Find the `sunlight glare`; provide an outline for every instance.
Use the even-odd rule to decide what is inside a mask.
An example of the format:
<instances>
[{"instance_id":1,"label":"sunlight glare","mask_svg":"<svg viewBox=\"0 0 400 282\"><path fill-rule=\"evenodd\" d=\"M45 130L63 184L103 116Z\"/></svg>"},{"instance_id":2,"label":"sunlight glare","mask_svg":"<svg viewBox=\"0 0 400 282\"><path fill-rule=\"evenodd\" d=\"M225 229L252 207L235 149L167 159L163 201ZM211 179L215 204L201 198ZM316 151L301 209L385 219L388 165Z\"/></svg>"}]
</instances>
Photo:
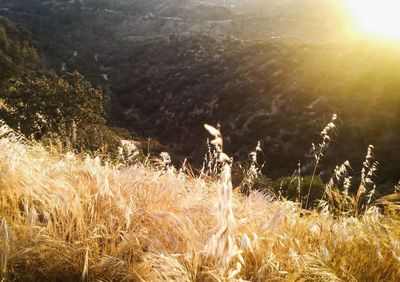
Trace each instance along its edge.
<instances>
[{"instance_id":1,"label":"sunlight glare","mask_svg":"<svg viewBox=\"0 0 400 282\"><path fill-rule=\"evenodd\" d=\"M387 39L396 40L400 40L400 0L346 0L347 4L350 8L350 12L355 21L355 23L362 33L366 33L370 36Z\"/></svg>"}]
</instances>

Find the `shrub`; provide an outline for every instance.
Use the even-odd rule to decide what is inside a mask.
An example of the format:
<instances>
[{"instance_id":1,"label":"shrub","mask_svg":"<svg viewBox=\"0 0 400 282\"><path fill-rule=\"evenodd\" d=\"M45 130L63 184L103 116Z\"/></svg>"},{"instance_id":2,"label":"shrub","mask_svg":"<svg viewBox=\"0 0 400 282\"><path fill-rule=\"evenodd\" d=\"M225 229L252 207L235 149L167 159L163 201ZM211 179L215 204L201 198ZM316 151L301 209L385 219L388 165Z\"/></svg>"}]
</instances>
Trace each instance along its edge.
<instances>
[{"instance_id":1,"label":"shrub","mask_svg":"<svg viewBox=\"0 0 400 282\"><path fill-rule=\"evenodd\" d=\"M26 136L39 141L44 138L57 138L61 141L63 146L71 147L80 150L97 150L107 143L110 147L116 145L117 137L106 125L105 112L104 108L106 100L101 90L92 87L79 72L68 73L61 78L52 73L33 79L27 78L20 82L16 82L3 96L5 106L0 112L6 123Z\"/></svg>"},{"instance_id":2,"label":"shrub","mask_svg":"<svg viewBox=\"0 0 400 282\"><path fill-rule=\"evenodd\" d=\"M293 201L300 200L304 208L308 208L312 207L316 205L317 201L321 199L324 193L325 189L325 185L322 180L319 176L314 177L310 176L307 176L303 178L300 178L300 183L297 178L298 177L294 177L284 177L278 179L273 182L271 187L274 193L279 196ZM307 191L311 186L310 193L307 207L306 205Z\"/></svg>"}]
</instances>

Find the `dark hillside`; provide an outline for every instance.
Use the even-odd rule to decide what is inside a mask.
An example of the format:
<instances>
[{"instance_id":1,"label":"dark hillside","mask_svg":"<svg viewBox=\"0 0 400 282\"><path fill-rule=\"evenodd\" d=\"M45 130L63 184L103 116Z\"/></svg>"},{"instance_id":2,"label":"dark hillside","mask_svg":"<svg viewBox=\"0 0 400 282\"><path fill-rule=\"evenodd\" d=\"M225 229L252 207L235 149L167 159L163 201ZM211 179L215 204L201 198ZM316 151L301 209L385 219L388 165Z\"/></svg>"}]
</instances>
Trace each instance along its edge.
<instances>
[{"instance_id":1,"label":"dark hillside","mask_svg":"<svg viewBox=\"0 0 400 282\"><path fill-rule=\"evenodd\" d=\"M326 157L324 167L328 169L348 158L358 172L368 144L375 144L377 160L381 163L379 173L381 182L395 181L400 167L397 154L399 148L400 124L398 120L400 92L399 71L400 56L398 46L378 44L348 38L341 17L332 2L312 1L270 1L266 7L255 1L245 10L240 10L240 5L224 6L217 1L206 1L200 9L197 1L84 1L78 6L60 1L32 2L34 9L28 11L21 1L14 2L2 0L1 4L8 7L1 13L28 26L34 37L40 53L49 66L59 71L79 69L95 85L101 84L111 99L109 120L116 125L127 128L137 136L152 137L170 145L174 158L179 160L179 156L189 156L193 163L201 162L197 148L203 143L206 136L201 126L205 122L222 122L229 152L242 160L258 140L262 141L268 163L266 173L273 177L291 174L300 159L306 167L308 152L312 142L318 142L319 132L334 112L341 118L341 124ZM252 30L237 31L241 25Z\"/></svg>"},{"instance_id":2,"label":"dark hillside","mask_svg":"<svg viewBox=\"0 0 400 282\"><path fill-rule=\"evenodd\" d=\"M110 77L116 78L113 90L118 108L118 118L124 120L126 125L135 129L160 138L172 144L179 144L176 149L184 155L194 150L194 155L198 155L196 148L203 137L201 125L204 121L215 122L220 121L228 141L228 148L244 157L257 140L261 140L267 156L269 174L278 175L291 172L299 159L303 159L312 141L318 141L318 133L334 112L341 117L338 134L334 141L328 160L332 165L349 158L359 167L368 144L376 144L377 157L382 163L380 175L390 178L398 169L392 152L399 149L399 123L397 118L400 107L400 83L396 81L400 74L397 66L400 61L400 52L393 46L380 46L357 42L345 44L313 44L297 42L220 40L205 37L179 38L158 38L133 43L126 53L121 53L108 63L114 65Z\"/></svg>"},{"instance_id":3,"label":"dark hillside","mask_svg":"<svg viewBox=\"0 0 400 282\"><path fill-rule=\"evenodd\" d=\"M0 16L0 89L8 85L9 85L10 80L15 80L24 75L31 73L39 64L39 60L37 52L30 41L32 36L26 28L11 21L6 18Z\"/></svg>"}]
</instances>

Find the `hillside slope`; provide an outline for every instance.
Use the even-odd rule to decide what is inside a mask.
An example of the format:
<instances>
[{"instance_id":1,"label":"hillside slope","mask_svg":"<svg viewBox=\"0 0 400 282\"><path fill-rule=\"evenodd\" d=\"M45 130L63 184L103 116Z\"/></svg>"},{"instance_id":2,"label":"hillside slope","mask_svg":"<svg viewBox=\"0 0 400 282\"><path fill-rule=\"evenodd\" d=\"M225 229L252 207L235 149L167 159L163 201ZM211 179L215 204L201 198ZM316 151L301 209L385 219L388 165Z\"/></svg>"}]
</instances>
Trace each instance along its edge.
<instances>
[{"instance_id":1,"label":"hillside slope","mask_svg":"<svg viewBox=\"0 0 400 282\"><path fill-rule=\"evenodd\" d=\"M0 267L0 279L7 281L75 281L80 279L90 281L104 280L147 281L218 281L225 280L236 281L240 279L254 281L277 280L292 281L296 280L363 281L378 280L395 281L400 278L400 262L399 229L398 206L394 205L383 214L374 206L370 207L365 214L357 216L338 216L326 211L305 211L300 209L296 203L282 200L274 200L272 196L254 192L248 197L235 193L233 199L234 227L230 232L234 239L230 243L232 251L221 257L210 255L208 246L218 229L219 215L215 205L218 199L216 192L222 184L218 181L191 177L182 173L161 170L139 164L123 170L109 164L101 165L99 157L85 159L71 153L63 155L56 152L49 152L37 145L1 138L0 143L0 211Z\"/></svg>"},{"instance_id":2,"label":"hillside slope","mask_svg":"<svg viewBox=\"0 0 400 282\"><path fill-rule=\"evenodd\" d=\"M78 69L96 85L101 84L113 102L109 107L112 123L128 128L135 135L156 138L169 145L175 161L188 156L193 164L199 164L203 159L195 152L205 136L201 131L201 124L221 122L223 130L227 137L227 150L242 161L260 139L268 160L265 173L273 178L292 173L300 159L307 168L311 142L318 142L318 133L334 112L342 118L323 167L328 176L333 167L348 158L357 172L361 166L367 145L376 145L376 157L380 164L378 173L381 182L397 182L400 163L396 153L399 148L400 125L398 121L400 84L398 77L399 49L396 44L380 44L348 38L343 16L332 1L306 0L260 1L81 1L82 5L73 5L64 1L34 1L28 6L22 1L0 0L4 8L2 14L25 23L32 31L43 60L57 71ZM304 174L311 173L305 168Z\"/></svg>"},{"instance_id":3,"label":"hillside slope","mask_svg":"<svg viewBox=\"0 0 400 282\"><path fill-rule=\"evenodd\" d=\"M378 174L387 179L393 176L395 182L399 168L393 153L399 149L399 123L397 118L400 108L400 87L398 65L400 61L400 54L396 46L375 44L359 41L342 44L313 44L297 42L265 41L216 40L206 37L179 37L171 39L158 38L132 43L125 53L120 52L108 63L114 66L109 76L116 79L111 89L115 93L118 117L129 127L158 137L163 141L178 145L176 149L185 155L196 151L200 137L206 137L201 131L201 124L205 121L215 123L220 121L227 140L227 149L243 160L259 139L266 154L268 175L290 174L295 168L298 160L307 161L305 155L311 147L311 143L319 140L318 133L334 112L341 118L331 147L328 152L327 161L332 165L340 163L348 158L356 169L360 166L367 146L371 144L376 145L376 157L382 163Z\"/></svg>"}]
</instances>

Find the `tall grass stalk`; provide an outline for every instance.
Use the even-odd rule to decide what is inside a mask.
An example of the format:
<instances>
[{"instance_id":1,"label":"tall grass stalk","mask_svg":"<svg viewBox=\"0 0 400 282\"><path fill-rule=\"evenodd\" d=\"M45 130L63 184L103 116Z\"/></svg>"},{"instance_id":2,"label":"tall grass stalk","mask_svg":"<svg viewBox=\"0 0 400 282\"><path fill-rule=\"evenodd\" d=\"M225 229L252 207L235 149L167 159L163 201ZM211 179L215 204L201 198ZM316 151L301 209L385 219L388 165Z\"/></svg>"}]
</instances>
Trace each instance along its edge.
<instances>
[{"instance_id":1,"label":"tall grass stalk","mask_svg":"<svg viewBox=\"0 0 400 282\"><path fill-rule=\"evenodd\" d=\"M320 134L322 138L322 142L316 146L313 142L312 147L315 161L311 179L308 190L307 194L305 207L307 208L308 206L309 199L312 186L317 170L317 169L322 157L323 157L324 153L328 146L331 140L330 134L335 127L336 127L335 122L337 119L337 115L333 113L331 120L325 127L321 132Z\"/></svg>"},{"instance_id":2,"label":"tall grass stalk","mask_svg":"<svg viewBox=\"0 0 400 282\"><path fill-rule=\"evenodd\" d=\"M1 273L0 278L5 281L7 272L7 263L9 255L10 250L9 249L9 243L10 237L7 223L5 219L2 220L2 221L0 233L1 242L0 267Z\"/></svg>"},{"instance_id":3,"label":"tall grass stalk","mask_svg":"<svg viewBox=\"0 0 400 282\"><path fill-rule=\"evenodd\" d=\"M247 195L251 193L253 189L254 184L257 178L261 175L261 171L265 164L265 162L261 165L258 164L258 159L257 161L258 154L259 152L263 153L262 151L260 142L258 141L256 146L254 150L249 154L250 164L248 168L243 170L244 174L244 177L240 185L241 189L242 192Z\"/></svg>"},{"instance_id":4,"label":"tall grass stalk","mask_svg":"<svg viewBox=\"0 0 400 282\"><path fill-rule=\"evenodd\" d=\"M205 124L204 127L215 138L210 142L215 146L216 152L218 152L219 161L222 165L221 178L221 184L219 190L218 196L216 216L218 224L216 230L212 236L211 240L207 243L206 250L208 254L213 257L218 257L222 258L225 265L228 265L234 256L237 249L235 238L236 224L232 206L232 194L231 169L230 164L231 160L223 151L223 141L220 129L218 129L209 125Z\"/></svg>"},{"instance_id":5,"label":"tall grass stalk","mask_svg":"<svg viewBox=\"0 0 400 282\"><path fill-rule=\"evenodd\" d=\"M361 181L356 194L356 199L357 210L364 211L367 209L371 202L376 190L376 186L373 179L377 170L378 165L378 161L375 161L373 152L374 148L373 144L368 146L368 147L366 156L362 166L361 175ZM366 203L364 199L365 194L366 196Z\"/></svg>"}]
</instances>

